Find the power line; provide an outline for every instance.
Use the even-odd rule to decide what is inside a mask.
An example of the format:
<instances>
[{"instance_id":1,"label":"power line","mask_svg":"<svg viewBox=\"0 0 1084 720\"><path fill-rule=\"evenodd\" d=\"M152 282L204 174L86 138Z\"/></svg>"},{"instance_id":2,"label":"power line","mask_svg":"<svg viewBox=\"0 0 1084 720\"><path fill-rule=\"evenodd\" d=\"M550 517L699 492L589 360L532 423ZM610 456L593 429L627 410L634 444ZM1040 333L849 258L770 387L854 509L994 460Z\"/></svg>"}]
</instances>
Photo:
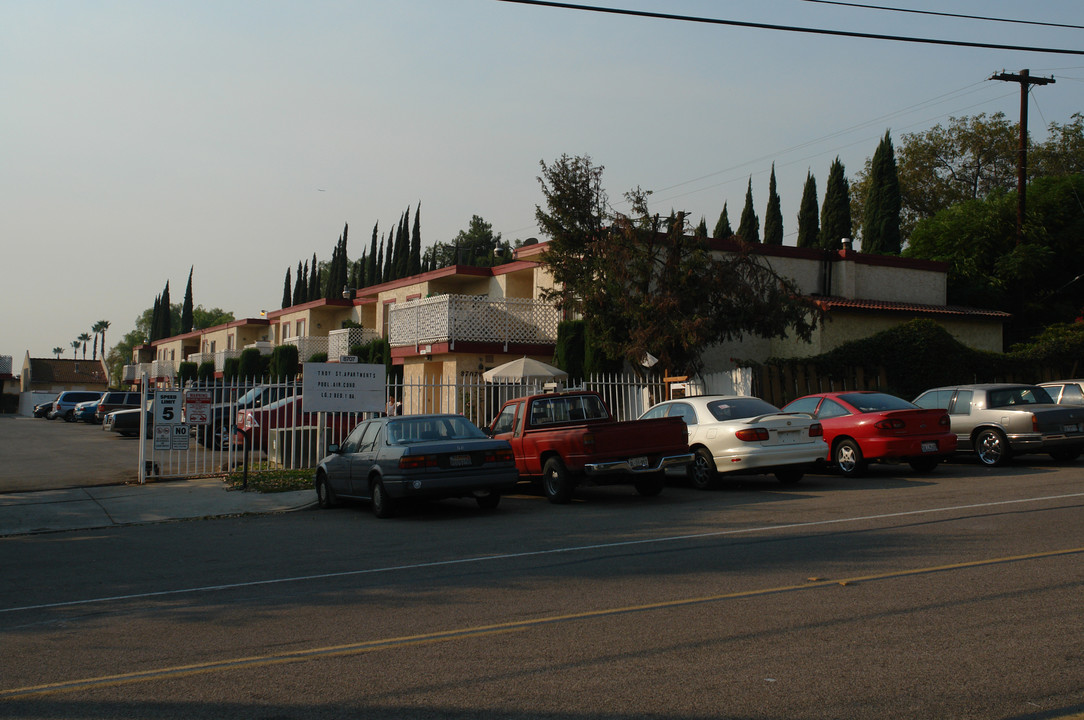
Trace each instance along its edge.
<instances>
[{"instance_id":1,"label":"power line","mask_svg":"<svg viewBox=\"0 0 1084 720\"><path fill-rule=\"evenodd\" d=\"M961 47L1074 55L1084 55L1084 50L1050 48L922 38L792 26L698 17L654 12L602 7L542 0L497 0L501 2L629 16L751 28L855 38Z\"/></svg>"},{"instance_id":2,"label":"power line","mask_svg":"<svg viewBox=\"0 0 1084 720\"><path fill-rule=\"evenodd\" d=\"M1084 26L1059 23L991 17L902 8L847 2L836 0L800 0L803 2L887 11L905 13L936 16L964 19L1051 27L1075 29L1084 29Z\"/></svg>"}]
</instances>

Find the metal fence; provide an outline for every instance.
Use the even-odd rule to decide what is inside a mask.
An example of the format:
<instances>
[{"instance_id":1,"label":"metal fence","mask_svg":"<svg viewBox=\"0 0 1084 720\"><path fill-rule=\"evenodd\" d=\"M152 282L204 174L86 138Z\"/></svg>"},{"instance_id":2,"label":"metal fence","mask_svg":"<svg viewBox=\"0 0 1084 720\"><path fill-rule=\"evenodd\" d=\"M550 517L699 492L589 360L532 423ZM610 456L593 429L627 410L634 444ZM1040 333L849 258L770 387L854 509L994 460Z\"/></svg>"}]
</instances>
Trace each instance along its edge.
<instances>
[{"instance_id":1,"label":"metal fence","mask_svg":"<svg viewBox=\"0 0 1084 720\"><path fill-rule=\"evenodd\" d=\"M156 423L156 413L148 410L142 427L144 450L140 459L140 477L176 478L224 475L233 471L303 470L315 467L331 445L340 444L355 425L375 412L305 412L299 381L281 382L253 381L174 390L201 390L213 396L210 405L193 414L187 405L179 423ZM636 420L647 408L673 395L724 394L749 394L748 379L738 371L689 382L665 382L662 377L639 378L633 375L606 375L554 385L538 381L490 383L478 375L465 375L459 378L430 378L423 382L388 381L385 389L389 402L384 411L400 414L451 413L463 415L480 427L487 427L508 399L559 389L580 388L601 393L616 420Z\"/></svg>"}]
</instances>

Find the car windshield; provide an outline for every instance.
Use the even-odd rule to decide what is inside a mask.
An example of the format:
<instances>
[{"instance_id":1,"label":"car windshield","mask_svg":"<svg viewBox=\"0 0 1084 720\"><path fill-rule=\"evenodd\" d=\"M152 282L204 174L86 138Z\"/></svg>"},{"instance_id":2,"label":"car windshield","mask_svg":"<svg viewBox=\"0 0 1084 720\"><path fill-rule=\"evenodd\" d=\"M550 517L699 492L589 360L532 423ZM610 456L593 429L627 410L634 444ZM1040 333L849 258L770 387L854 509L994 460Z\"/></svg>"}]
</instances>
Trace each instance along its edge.
<instances>
[{"instance_id":1,"label":"car windshield","mask_svg":"<svg viewBox=\"0 0 1084 720\"><path fill-rule=\"evenodd\" d=\"M467 419L459 416L423 416L414 418L406 418L389 421L387 427L387 436L389 444L408 444L486 438L485 434Z\"/></svg>"},{"instance_id":2,"label":"car windshield","mask_svg":"<svg viewBox=\"0 0 1084 720\"><path fill-rule=\"evenodd\" d=\"M709 411L716 420L722 421L752 417L780 412L778 408L758 398L747 397L731 398L713 401L708 404Z\"/></svg>"},{"instance_id":3,"label":"car windshield","mask_svg":"<svg viewBox=\"0 0 1084 720\"><path fill-rule=\"evenodd\" d=\"M916 409L917 406L903 399L892 395L881 393L847 393L839 396L839 398L853 407L864 413L893 410Z\"/></svg>"},{"instance_id":4,"label":"car windshield","mask_svg":"<svg viewBox=\"0 0 1084 720\"><path fill-rule=\"evenodd\" d=\"M1036 386L1022 386L1007 388L996 389L988 391L988 407L1005 407L1017 405L1052 404L1053 400L1044 388Z\"/></svg>"}]
</instances>

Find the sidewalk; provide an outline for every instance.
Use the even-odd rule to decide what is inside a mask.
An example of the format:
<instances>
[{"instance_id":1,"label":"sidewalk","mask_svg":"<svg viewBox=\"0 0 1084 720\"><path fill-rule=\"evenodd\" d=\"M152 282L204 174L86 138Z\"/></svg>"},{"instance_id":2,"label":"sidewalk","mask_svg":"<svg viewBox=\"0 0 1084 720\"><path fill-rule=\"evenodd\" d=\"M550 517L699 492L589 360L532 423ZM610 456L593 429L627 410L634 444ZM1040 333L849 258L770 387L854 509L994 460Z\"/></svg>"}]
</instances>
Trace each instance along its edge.
<instances>
[{"instance_id":1,"label":"sidewalk","mask_svg":"<svg viewBox=\"0 0 1084 720\"><path fill-rule=\"evenodd\" d=\"M177 520L248 514L262 514L298 510L315 505L315 492L311 490L277 493L230 491L221 478L200 478L174 481L152 482L143 485L133 484L0 494L0 537L59 531L102 528Z\"/></svg>"}]
</instances>

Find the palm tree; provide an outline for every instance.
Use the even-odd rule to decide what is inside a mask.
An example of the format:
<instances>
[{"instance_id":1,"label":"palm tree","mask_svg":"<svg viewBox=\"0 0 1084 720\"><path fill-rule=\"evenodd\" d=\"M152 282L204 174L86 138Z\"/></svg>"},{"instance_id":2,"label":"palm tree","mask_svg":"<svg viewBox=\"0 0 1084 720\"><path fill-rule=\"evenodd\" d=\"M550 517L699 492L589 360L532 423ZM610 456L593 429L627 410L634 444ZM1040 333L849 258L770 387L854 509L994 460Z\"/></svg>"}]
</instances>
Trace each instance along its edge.
<instances>
[{"instance_id":1,"label":"palm tree","mask_svg":"<svg viewBox=\"0 0 1084 720\"><path fill-rule=\"evenodd\" d=\"M110 326L110 322L106 320L100 320L95 325L96 330L95 331L101 335L101 345L103 360L107 354L107 349L105 337L105 332Z\"/></svg>"},{"instance_id":2,"label":"palm tree","mask_svg":"<svg viewBox=\"0 0 1084 720\"><path fill-rule=\"evenodd\" d=\"M60 359L64 351L64 348L59 346L53 348L52 352L56 355L57 359Z\"/></svg>"},{"instance_id":3,"label":"palm tree","mask_svg":"<svg viewBox=\"0 0 1084 720\"><path fill-rule=\"evenodd\" d=\"M83 359L85 359L85 355L86 343L91 339L91 335L85 332L80 334L77 338L82 344L82 349Z\"/></svg>"},{"instance_id":4,"label":"palm tree","mask_svg":"<svg viewBox=\"0 0 1084 720\"><path fill-rule=\"evenodd\" d=\"M74 359L78 359L78 351L83 342L79 339L72 341L71 344L73 351Z\"/></svg>"}]
</instances>

